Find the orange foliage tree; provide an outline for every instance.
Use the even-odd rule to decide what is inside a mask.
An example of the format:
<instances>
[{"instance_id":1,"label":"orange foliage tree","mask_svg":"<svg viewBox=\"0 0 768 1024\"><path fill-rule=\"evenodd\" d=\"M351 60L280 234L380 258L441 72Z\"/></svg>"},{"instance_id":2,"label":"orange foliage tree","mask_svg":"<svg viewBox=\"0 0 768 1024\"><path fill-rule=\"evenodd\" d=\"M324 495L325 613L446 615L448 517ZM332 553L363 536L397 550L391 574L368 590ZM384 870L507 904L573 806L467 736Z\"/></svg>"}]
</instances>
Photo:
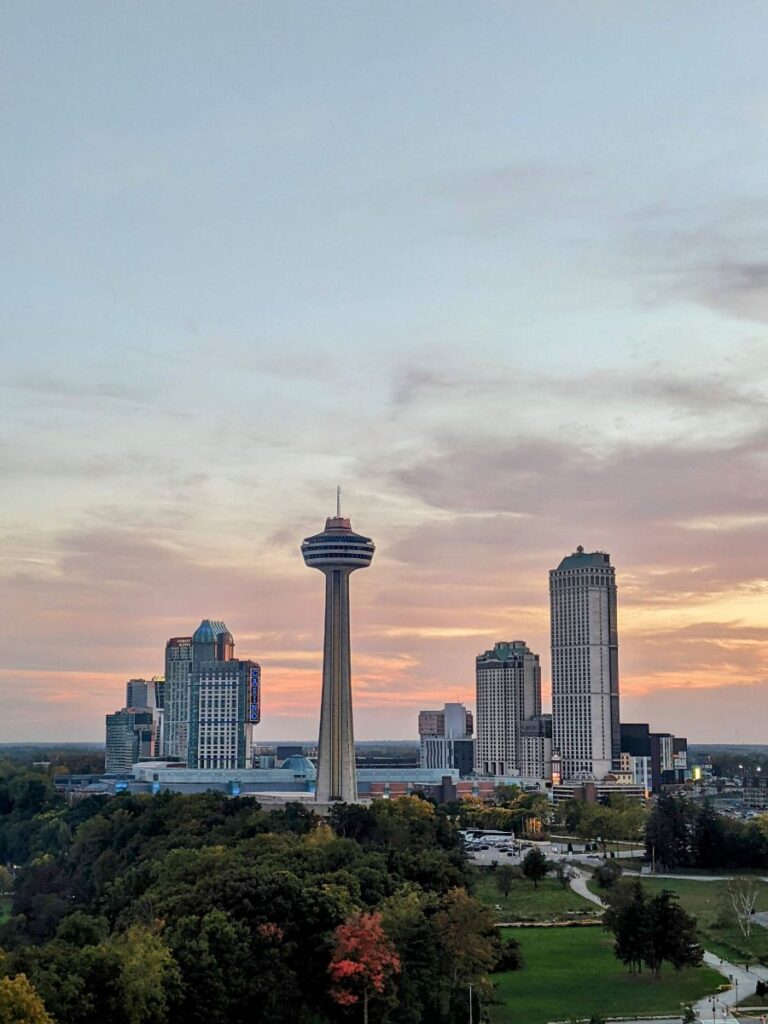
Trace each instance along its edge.
<instances>
[{"instance_id":1,"label":"orange foliage tree","mask_svg":"<svg viewBox=\"0 0 768 1024\"><path fill-rule=\"evenodd\" d=\"M345 1006L356 1004L362 1000L364 1024L368 1024L368 1003L371 992L382 993L385 989L388 978L400 971L401 963L394 946L387 937L382 926L382 916L378 913L365 914L358 911L335 929L335 946L329 969L333 984L330 994L337 1004Z\"/></svg>"}]
</instances>

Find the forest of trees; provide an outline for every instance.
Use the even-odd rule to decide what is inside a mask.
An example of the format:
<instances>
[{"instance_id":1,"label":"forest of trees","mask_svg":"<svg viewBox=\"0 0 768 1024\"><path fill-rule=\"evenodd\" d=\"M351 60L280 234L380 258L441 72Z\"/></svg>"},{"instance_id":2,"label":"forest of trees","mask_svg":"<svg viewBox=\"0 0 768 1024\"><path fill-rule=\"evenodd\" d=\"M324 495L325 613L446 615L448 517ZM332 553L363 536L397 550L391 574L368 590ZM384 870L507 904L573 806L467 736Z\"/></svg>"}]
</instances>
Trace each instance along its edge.
<instances>
[{"instance_id":1,"label":"forest of trees","mask_svg":"<svg viewBox=\"0 0 768 1024\"><path fill-rule=\"evenodd\" d=\"M645 831L646 857L657 869L670 870L683 867L709 869L768 868L768 834L763 820L745 822L725 817L717 812L709 801L695 802L683 796L675 796L662 793L655 802L647 820Z\"/></svg>"},{"instance_id":2,"label":"forest of trees","mask_svg":"<svg viewBox=\"0 0 768 1024\"><path fill-rule=\"evenodd\" d=\"M490 972L505 959L490 911L468 893L470 873L455 827L443 811L417 798L375 802L371 807L341 805L325 823L298 803L268 813L251 799L231 799L219 794L95 797L68 806L54 793L49 775L9 764L0 767L0 861L16 866L12 911L0 926L0 976L24 998L35 996L58 1024L244 1024L292 1021L298 1024L369 1020L388 1024L466 1021L468 986L491 998Z\"/></svg>"}]
</instances>

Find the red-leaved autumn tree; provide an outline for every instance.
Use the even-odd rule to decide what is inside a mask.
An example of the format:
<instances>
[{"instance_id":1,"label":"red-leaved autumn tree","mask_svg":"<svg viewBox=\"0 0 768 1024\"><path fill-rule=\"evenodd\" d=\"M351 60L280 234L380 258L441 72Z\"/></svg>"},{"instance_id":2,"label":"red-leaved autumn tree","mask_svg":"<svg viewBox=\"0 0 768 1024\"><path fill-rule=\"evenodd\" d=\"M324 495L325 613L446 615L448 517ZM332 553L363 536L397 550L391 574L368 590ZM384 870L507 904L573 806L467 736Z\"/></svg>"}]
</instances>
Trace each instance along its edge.
<instances>
[{"instance_id":1,"label":"red-leaved autumn tree","mask_svg":"<svg viewBox=\"0 0 768 1024\"><path fill-rule=\"evenodd\" d=\"M357 912L335 930L336 941L329 971L334 984L330 993L336 1003L346 1006L356 1004L362 1000L364 1024L368 1024L368 1003L371 992L382 993L390 976L400 971L400 960L393 945L387 937L382 927L382 919L379 913L364 914Z\"/></svg>"}]
</instances>

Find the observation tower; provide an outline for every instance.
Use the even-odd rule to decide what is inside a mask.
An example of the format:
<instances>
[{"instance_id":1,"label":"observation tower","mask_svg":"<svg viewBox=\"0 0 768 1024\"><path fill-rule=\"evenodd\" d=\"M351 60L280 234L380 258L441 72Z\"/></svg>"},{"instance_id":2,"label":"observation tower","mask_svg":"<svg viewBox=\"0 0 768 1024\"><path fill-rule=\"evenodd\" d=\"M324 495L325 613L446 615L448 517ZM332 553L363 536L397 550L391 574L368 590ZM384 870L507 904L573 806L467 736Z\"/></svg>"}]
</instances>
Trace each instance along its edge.
<instances>
[{"instance_id":1,"label":"observation tower","mask_svg":"<svg viewBox=\"0 0 768 1024\"><path fill-rule=\"evenodd\" d=\"M353 533L349 519L341 515L340 489L337 488L337 516L328 518L323 532L305 539L301 548L306 565L325 573L326 589L322 692L316 792L316 800L320 802L338 801L353 802L357 800L351 681L350 650L349 577L354 570L370 566L375 548L372 539Z\"/></svg>"}]
</instances>

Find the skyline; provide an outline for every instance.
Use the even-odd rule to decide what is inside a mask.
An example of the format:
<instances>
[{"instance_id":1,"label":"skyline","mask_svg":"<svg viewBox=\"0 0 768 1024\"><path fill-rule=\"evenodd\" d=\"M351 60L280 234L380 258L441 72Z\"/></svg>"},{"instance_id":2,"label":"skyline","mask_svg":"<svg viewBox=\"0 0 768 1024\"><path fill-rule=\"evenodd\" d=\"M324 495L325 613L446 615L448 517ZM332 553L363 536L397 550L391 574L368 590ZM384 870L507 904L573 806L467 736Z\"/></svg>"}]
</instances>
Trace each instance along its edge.
<instances>
[{"instance_id":1,"label":"skyline","mask_svg":"<svg viewBox=\"0 0 768 1024\"><path fill-rule=\"evenodd\" d=\"M376 564L355 582L351 652L357 737L414 738L418 709L454 700L473 703L475 655L497 641L523 639L541 658L545 702L550 702L548 571L577 546L610 552L617 573L621 715L704 742L760 741L768 677L766 594L768 383L765 162L768 155L768 77L763 50L768 12L716 3L519 5L393 2L380 9L354 3L215 6L93 5L75 0L65 8L40 2L9 6L0 15L3 56L0 114L7 139L0 204L6 241L0 260L5 306L0 413L0 696L4 709L0 740L98 739L127 679L162 672L164 643L209 616L229 623L240 656L262 664L264 719L253 739L317 735L322 665L322 597L307 576L297 545L331 509L338 480L354 523L377 543Z\"/></svg>"}]
</instances>

